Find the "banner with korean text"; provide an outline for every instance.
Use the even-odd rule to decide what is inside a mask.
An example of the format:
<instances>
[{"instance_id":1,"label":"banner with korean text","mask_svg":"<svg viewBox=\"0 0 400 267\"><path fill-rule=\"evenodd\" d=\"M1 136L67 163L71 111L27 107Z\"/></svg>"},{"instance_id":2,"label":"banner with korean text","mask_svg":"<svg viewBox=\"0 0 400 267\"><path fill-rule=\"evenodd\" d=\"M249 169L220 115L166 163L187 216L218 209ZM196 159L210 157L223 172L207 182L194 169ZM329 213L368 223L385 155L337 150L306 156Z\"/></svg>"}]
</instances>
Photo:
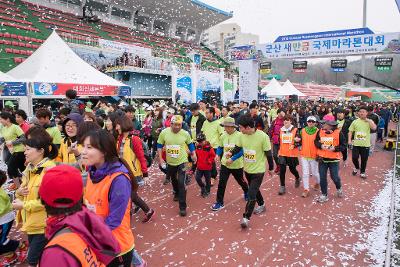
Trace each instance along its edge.
<instances>
[{"instance_id":1,"label":"banner with korean text","mask_svg":"<svg viewBox=\"0 0 400 267\"><path fill-rule=\"evenodd\" d=\"M310 36L311 34L305 35L301 35L297 38L290 36L285 38L281 37L277 39L274 43L261 44L257 46L257 50L266 58L294 58L317 57L330 57L356 55L369 54L392 53L400 53L400 33L384 33L380 34L368 33L361 34L349 35L331 34L330 37L321 38L317 37L313 39L307 38L302 38L302 36ZM321 37L325 35L317 35Z\"/></svg>"}]
</instances>

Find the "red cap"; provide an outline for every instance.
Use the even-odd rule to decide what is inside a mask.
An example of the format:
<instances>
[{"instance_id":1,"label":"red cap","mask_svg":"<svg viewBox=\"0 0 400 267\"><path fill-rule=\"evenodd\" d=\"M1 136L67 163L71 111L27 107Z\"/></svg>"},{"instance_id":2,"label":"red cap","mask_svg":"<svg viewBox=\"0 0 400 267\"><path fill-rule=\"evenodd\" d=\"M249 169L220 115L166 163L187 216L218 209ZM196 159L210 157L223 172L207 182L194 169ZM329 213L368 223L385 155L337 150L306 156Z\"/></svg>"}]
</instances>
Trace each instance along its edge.
<instances>
[{"instance_id":1,"label":"red cap","mask_svg":"<svg viewBox=\"0 0 400 267\"><path fill-rule=\"evenodd\" d=\"M75 168L71 166L67 165L59 165L46 171L41 184L39 191L39 195L42 200L49 206L56 208L68 208L72 207L78 203L81 199L83 195L83 183L81 173ZM66 201L58 202L59 199L67 199L71 201Z\"/></svg>"}]
</instances>

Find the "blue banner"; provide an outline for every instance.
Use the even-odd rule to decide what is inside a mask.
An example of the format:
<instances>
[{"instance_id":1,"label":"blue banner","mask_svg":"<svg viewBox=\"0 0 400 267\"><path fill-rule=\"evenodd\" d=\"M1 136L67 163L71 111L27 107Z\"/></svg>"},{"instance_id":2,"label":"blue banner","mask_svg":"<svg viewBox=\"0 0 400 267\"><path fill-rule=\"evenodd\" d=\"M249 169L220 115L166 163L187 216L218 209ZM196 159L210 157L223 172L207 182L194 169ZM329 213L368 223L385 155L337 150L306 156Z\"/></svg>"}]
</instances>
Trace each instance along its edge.
<instances>
[{"instance_id":1,"label":"blue banner","mask_svg":"<svg viewBox=\"0 0 400 267\"><path fill-rule=\"evenodd\" d=\"M26 83L18 82L0 82L0 96L27 96L27 88Z\"/></svg>"},{"instance_id":2,"label":"blue banner","mask_svg":"<svg viewBox=\"0 0 400 267\"><path fill-rule=\"evenodd\" d=\"M368 28L359 28L355 29L340 30L334 31L320 32L312 33L298 34L292 35L280 36L274 41L277 42L300 41L302 40L319 39L324 38L341 37L354 36L359 35L374 34L374 32ZM397 0L397 2L400 2L400 0Z\"/></svg>"},{"instance_id":3,"label":"blue banner","mask_svg":"<svg viewBox=\"0 0 400 267\"><path fill-rule=\"evenodd\" d=\"M119 86L118 92L118 96L130 97L131 95L131 87L127 86L121 86L120 88Z\"/></svg>"}]
</instances>

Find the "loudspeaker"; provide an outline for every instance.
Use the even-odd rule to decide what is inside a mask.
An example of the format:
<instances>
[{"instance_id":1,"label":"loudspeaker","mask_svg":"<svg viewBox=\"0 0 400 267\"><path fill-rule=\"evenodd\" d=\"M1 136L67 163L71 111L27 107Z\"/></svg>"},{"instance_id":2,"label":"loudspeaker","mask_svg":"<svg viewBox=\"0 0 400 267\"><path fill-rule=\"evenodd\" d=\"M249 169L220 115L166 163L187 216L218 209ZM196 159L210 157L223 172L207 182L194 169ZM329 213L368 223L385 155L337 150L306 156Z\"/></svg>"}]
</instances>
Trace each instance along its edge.
<instances>
[{"instance_id":1,"label":"loudspeaker","mask_svg":"<svg viewBox=\"0 0 400 267\"><path fill-rule=\"evenodd\" d=\"M292 102L298 102L299 101L298 96L299 95L290 95L289 97L289 101Z\"/></svg>"}]
</instances>

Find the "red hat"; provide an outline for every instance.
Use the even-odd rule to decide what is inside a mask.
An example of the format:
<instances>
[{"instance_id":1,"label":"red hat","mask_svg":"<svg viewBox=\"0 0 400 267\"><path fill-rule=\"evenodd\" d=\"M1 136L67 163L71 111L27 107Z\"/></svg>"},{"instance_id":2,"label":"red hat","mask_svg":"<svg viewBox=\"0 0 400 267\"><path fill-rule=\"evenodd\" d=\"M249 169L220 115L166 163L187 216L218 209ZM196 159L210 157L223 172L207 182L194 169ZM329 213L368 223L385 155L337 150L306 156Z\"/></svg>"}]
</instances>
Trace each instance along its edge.
<instances>
[{"instance_id":1,"label":"red hat","mask_svg":"<svg viewBox=\"0 0 400 267\"><path fill-rule=\"evenodd\" d=\"M83 183L81 173L75 168L71 166L67 165L59 165L52 168L47 171L44 176L39 190L39 196L48 206L56 208L68 208L72 207L78 203L81 199L83 195ZM61 199L65 200L67 201L56 201Z\"/></svg>"}]
</instances>

